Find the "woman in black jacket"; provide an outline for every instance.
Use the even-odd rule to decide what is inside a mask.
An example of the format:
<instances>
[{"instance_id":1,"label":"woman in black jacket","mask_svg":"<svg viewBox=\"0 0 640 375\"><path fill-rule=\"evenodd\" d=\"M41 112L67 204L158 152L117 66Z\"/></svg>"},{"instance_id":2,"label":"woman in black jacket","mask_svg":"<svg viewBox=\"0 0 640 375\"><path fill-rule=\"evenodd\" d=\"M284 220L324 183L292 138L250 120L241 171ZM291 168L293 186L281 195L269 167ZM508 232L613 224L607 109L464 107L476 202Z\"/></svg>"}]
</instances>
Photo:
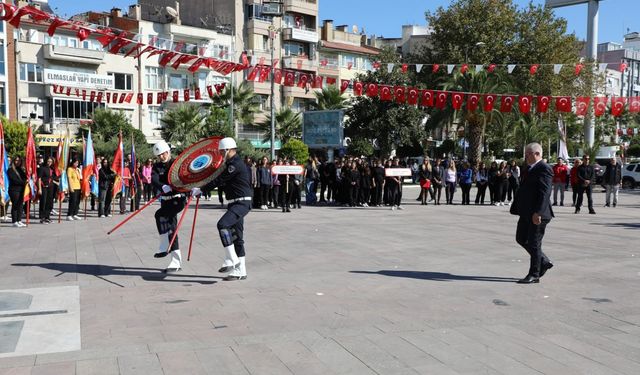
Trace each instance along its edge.
<instances>
[{"instance_id":1,"label":"woman in black jacket","mask_svg":"<svg viewBox=\"0 0 640 375\"><path fill-rule=\"evenodd\" d=\"M444 183L444 179L445 169L442 164L441 159L436 159L435 164L432 169L432 181L431 179L432 184L434 204L440 205L441 194Z\"/></svg>"},{"instance_id":2,"label":"woman in black jacket","mask_svg":"<svg viewBox=\"0 0 640 375\"><path fill-rule=\"evenodd\" d=\"M104 158L101 163L101 167L99 171L98 188L99 186L99 198L98 213L99 217L111 217L111 211L112 191L115 178L115 173L111 170L109 162L107 158Z\"/></svg>"},{"instance_id":3,"label":"woman in black jacket","mask_svg":"<svg viewBox=\"0 0 640 375\"><path fill-rule=\"evenodd\" d=\"M7 173L9 181L9 188L8 190L12 206L11 212L13 227L22 227L26 226L22 221L23 204L25 188L27 179L26 173L22 166L22 160L19 156L14 158L11 168L9 168Z\"/></svg>"}]
</instances>

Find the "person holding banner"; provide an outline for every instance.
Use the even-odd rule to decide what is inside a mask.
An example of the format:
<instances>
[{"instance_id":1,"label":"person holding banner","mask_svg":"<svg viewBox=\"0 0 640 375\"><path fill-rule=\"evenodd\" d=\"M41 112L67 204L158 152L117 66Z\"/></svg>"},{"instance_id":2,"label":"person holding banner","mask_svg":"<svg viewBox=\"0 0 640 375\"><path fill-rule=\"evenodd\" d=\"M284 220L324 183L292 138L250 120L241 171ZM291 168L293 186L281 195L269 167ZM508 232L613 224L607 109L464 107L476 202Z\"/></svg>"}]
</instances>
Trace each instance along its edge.
<instances>
[{"instance_id":1,"label":"person holding banner","mask_svg":"<svg viewBox=\"0 0 640 375\"><path fill-rule=\"evenodd\" d=\"M244 226L244 218L250 211L253 190L248 170L245 166L242 159L237 153L237 146L234 138L228 137L219 141L219 150L225 150L225 162L222 173L211 182L199 188L192 188L192 196L200 196L203 190L211 190L216 187L222 187L226 198L228 200L227 211L218 221L217 226L221 241L225 249L225 257L223 265L218 271L222 273L231 271L225 279L226 281L243 280L247 278L245 259L245 252L243 236Z\"/></svg>"},{"instance_id":2,"label":"person holding banner","mask_svg":"<svg viewBox=\"0 0 640 375\"><path fill-rule=\"evenodd\" d=\"M186 202L186 195L173 190L169 183L169 171L174 160L171 156L170 146L165 141L161 140L153 146L153 151L158 160L153 166L152 171L152 184L155 190L161 192L161 207L155 213L155 217L157 228L160 238L160 242L158 250L153 257L160 258L171 254L171 260L164 272L169 273L180 271L182 258L177 235L169 250L170 239L176 231L177 223L177 215L185 208Z\"/></svg>"},{"instance_id":3,"label":"person holding banner","mask_svg":"<svg viewBox=\"0 0 640 375\"><path fill-rule=\"evenodd\" d=\"M401 206L402 194L402 182L405 177L399 176L387 176L386 179L386 183L389 187L389 203L391 206L391 210L403 210L403 207ZM395 157L390 168L402 168L399 164L399 159Z\"/></svg>"},{"instance_id":4,"label":"person holding banner","mask_svg":"<svg viewBox=\"0 0 640 375\"><path fill-rule=\"evenodd\" d=\"M23 207L24 195L27 178L26 173L22 165L22 157L16 156L13 160L12 166L8 169L7 174L9 182L9 186L8 190L12 206L11 212L12 222L14 227L23 227L27 226L22 221Z\"/></svg>"}]
</instances>

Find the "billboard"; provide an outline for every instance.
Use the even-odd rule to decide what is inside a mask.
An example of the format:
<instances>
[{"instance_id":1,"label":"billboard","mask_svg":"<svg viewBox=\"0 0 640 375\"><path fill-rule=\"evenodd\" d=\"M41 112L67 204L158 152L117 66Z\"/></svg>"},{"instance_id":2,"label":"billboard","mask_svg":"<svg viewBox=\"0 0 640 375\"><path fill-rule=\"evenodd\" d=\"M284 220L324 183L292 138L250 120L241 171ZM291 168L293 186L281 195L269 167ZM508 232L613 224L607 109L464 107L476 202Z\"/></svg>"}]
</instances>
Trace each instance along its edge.
<instances>
[{"instance_id":1,"label":"billboard","mask_svg":"<svg viewBox=\"0 0 640 375\"><path fill-rule=\"evenodd\" d=\"M104 89L115 89L115 80L114 76L108 75L100 75L82 72L66 71L62 70L48 69L44 68L44 83L47 84L76 87L78 88L97 89L99 90Z\"/></svg>"},{"instance_id":2,"label":"billboard","mask_svg":"<svg viewBox=\"0 0 640 375\"><path fill-rule=\"evenodd\" d=\"M341 147L343 138L343 124L344 112L341 110L329 110L325 111L309 111L303 112L303 127L302 131L303 135L303 141L309 148L328 148Z\"/></svg>"}]
</instances>

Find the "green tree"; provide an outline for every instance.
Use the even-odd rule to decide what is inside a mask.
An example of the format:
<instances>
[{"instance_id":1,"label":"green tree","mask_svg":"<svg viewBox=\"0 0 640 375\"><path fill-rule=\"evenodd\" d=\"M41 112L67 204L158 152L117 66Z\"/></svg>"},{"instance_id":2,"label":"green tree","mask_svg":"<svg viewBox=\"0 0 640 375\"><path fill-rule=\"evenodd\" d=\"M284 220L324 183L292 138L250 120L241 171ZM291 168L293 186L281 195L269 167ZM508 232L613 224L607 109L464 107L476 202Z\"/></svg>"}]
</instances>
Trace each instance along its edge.
<instances>
[{"instance_id":1,"label":"green tree","mask_svg":"<svg viewBox=\"0 0 640 375\"><path fill-rule=\"evenodd\" d=\"M207 115L205 119L205 126L206 130L204 136L208 137L211 136L234 137L235 133L234 129L231 125L228 120L228 113L224 109L216 107L210 107Z\"/></svg>"},{"instance_id":2,"label":"green tree","mask_svg":"<svg viewBox=\"0 0 640 375\"><path fill-rule=\"evenodd\" d=\"M300 139L302 136L302 122L300 114L291 110L289 107L284 107L275 112L275 138L280 140L283 144L288 142L291 139ZM263 142L270 142L271 116L269 113L264 121L258 124L258 128L265 132Z\"/></svg>"},{"instance_id":3,"label":"green tree","mask_svg":"<svg viewBox=\"0 0 640 375\"><path fill-rule=\"evenodd\" d=\"M10 158L17 156L24 158L26 148L28 131L28 127L26 124L13 120L9 120L3 116L0 116L0 120L3 124L5 148Z\"/></svg>"},{"instance_id":4,"label":"green tree","mask_svg":"<svg viewBox=\"0 0 640 375\"><path fill-rule=\"evenodd\" d=\"M233 100L234 118L236 122L245 125L253 125L255 115L260 112L259 105L256 100L256 96L253 90L245 80L238 86L233 86L227 85L225 89L220 95L214 96L212 106L215 107L222 108L228 111L231 105L231 95L233 90Z\"/></svg>"},{"instance_id":5,"label":"green tree","mask_svg":"<svg viewBox=\"0 0 640 375\"><path fill-rule=\"evenodd\" d=\"M261 149L257 149L252 145L250 141L246 139L242 139L237 142L238 152L241 156L246 157L250 157L252 160L257 161L261 159L265 156L268 156L266 151Z\"/></svg>"},{"instance_id":6,"label":"green tree","mask_svg":"<svg viewBox=\"0 0 640 375\"><path fill-rule=\"evenodd\" d=\"M316 97L316 101L313 105L315 109L320 110L338 110L347 108L348 104L348 99L341 93L339 88L335 85L329 85L321 90L314 93Z\"/></svg>"},{"instance_id":7,"label":"green tree","mask_svg":"<svg viewBox=\"0 0 640 375\"><path fill-rule=\"evenodd\" d=\"M160 128L162 136L164 139L178 150L182 150L192 144L208 135L208 127L201 107L197 105L185 104L177 107L166 112L162 119L164 126Z\"/></svg>"},{"instance_id":8,"label":"green tree","mask_svg":"<svg viewBox=\"0 0 640 375\"><path fill-rule=\"evenodd\" d=\"M104 109L97 109L92 115L93 123L82 127L78 131L77 136L86 138L88 133L88 129L91 128L95 154L105 156L111 158L118 146L119 139L118 134L122 132L125 155L130 153L130 143L132 139L135 144L137 158L141 160L145 160L153 157L151 146L147 142L144 133L140 130L133 127L125 114L121 111L116 111L106 108Z\"/></svg>"},{"instance_id":9,"label":"green tree","mask_svg":"<svg viewBox=\"0 0 640 375\"><path fill-rule=\"evenodd\" d=\"M371 156L374 152L374 148L371 140L363 138L356 138L351 140L351 142L348 146L348 155L355 155L360 156L362 155L367 156Z\"/></svg>"},{"instance_id":10,"label":"green tree","mask_svg":"<svg viewBox=\"0 0 640 375\"><path fill-rule=\"evenodd\" d=\"M279 156L283 158L292 158L296 160L300 164L304 163L309 157L309 147L300 140L296 139L290 139L285 143L279 151Z\"/></svg>"}]
</instances>

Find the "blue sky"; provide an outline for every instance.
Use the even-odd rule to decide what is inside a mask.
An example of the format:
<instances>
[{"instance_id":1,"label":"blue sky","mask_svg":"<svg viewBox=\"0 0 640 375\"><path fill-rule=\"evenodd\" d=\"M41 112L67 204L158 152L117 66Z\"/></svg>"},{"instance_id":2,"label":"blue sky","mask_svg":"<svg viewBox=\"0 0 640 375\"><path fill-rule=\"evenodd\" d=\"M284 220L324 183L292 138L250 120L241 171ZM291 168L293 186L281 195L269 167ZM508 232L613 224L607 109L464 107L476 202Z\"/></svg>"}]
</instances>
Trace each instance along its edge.
<instances>
[{"instance_id":1,"label":"blue sky","mask_svg":"<svg viewBox=\"0 0 640 375\"><path fill-rule=\"evenodd\" d=\"M358 25L361 30L363 26L367 33L392 37L400 35L402 24L425 24L424 14L425 10L434 10L439 6L446 6L451 2L443 0L318 0L320 4L320 21L324 19L333 19L336 25L344 24L353 25ZM600 3L599 34L599 42L611 41L620 43L627 28L631 31L640 31L640 0L605 0ZM51 7L56 8L58 14L68 16L88 10L108 10L113 6L127 9L130 4L134 4L136 0L116 0L101 2L88 2L73 0L49 0ZM568 20L568 31L576 33L580 38L585 38L586 32L587 4L557 9L556 14ZM529 0L513 0L521 6L528 4ZM545 0L531 0L535 3L543 4Z\"/></svg>"}]
</instances>

